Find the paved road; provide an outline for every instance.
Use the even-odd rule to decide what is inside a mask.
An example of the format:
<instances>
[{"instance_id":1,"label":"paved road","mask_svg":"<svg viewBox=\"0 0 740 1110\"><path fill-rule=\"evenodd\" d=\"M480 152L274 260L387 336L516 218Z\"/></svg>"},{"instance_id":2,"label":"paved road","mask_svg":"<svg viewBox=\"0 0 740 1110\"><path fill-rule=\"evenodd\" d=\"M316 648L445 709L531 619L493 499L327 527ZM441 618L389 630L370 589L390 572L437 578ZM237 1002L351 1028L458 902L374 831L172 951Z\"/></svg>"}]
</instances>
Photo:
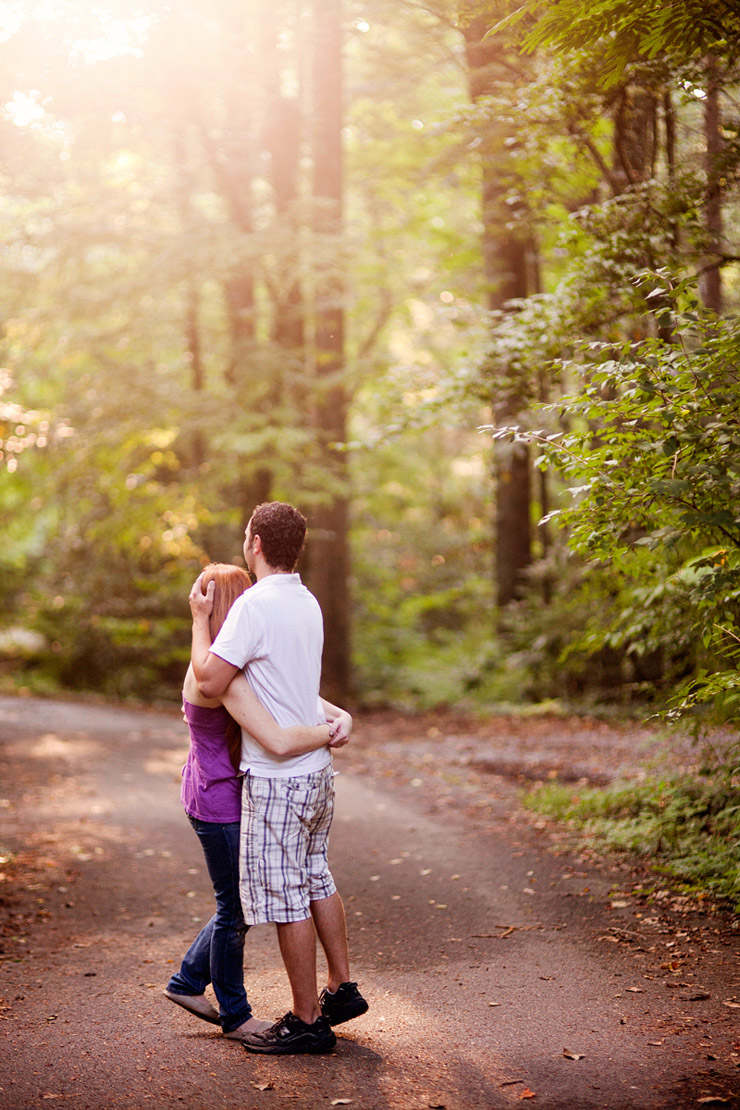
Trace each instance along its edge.
<instances>
[{"instance_id":1,"label":"paved road","mask_svg":"<svg viewBox=\"0 0 740 1110\"><path fill-rule=\"evenodd\" d=\"M349 1105L355 1110L484 1110L529 1104L551 1110L681 1110L715 1097L717 1106L740 1107L740 1009L726 1002L740 1001L738 938L721 919L651 916L612 894L620 874L548 851L542 831L513 820L509 795L483 824L450 805L437 814L417 782L413 790L352 773L352 745L338 757L338 805L332 842L332 866L346 904L355 974L372 1005L369 1014L342 1028L336 1051L327 1057L259 1058L174 1007L161 994L169 973L212 907L200 850L179 806L179 771L187 746L179 716L0 697L0 851L5 862L0 999L0 1110L25 1110L57 1103L75 1110L185 1106L192 1110L265 1110ZM272 927L257 927L247 936L247 983L256 1014L276 1018L288 1008L288 994ZM671 957L690 942L697 953L676 978ZM352 744L363 744L360 724Z\"/></svg>"}]
</instances>

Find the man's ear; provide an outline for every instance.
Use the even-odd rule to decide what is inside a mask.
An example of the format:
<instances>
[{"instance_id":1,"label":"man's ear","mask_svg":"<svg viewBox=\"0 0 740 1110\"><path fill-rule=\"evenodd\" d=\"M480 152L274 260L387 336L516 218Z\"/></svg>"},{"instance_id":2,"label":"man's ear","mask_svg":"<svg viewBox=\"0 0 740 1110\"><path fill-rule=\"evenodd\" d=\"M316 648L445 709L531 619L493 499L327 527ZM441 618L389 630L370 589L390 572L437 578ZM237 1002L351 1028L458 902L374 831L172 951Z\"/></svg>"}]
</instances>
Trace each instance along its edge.
<instances>
[{"instance_id":1,"label":"man's ear","mask_svg":"<svg viewBox=\"0 0 740 1110\"><path fill-rule=\"evenodd\" d=\"M251 537L251 546L254 553L261 553L262 549L261 541L261 537L257 534Z\"/></svg>"}]
</instances>

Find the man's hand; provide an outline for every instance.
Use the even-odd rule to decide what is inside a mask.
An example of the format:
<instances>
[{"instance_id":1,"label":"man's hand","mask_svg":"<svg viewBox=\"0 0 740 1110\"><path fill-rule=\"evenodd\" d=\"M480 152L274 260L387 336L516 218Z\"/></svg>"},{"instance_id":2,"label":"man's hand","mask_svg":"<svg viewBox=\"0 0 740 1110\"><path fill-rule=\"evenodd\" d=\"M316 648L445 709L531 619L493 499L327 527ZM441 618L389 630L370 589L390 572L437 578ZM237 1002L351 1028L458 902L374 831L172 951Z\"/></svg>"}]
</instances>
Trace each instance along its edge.
<instances>
[{"instance_id":1,"label":"man's hand","mask_svg":"<svg viewBox=\"0 0 740 1110\"><path fill-rule=\"evenodd\" d=\"M348 743L352 730L353 724L353 720L350 714L344 710L339 710L336 716L332 717L329 722L330 728L330 735L329 748L340 748Z\"/></svg>"},{"instance_id":2,"label":"man's hand","mask_svg":"<svg viewBox=\"0 0 740 1110\"><path fill-rule=\"evenodd\" d=\"M205 594L202 589L203 571L195 581L191 589L189 596L189 601L193 622L200 619L207 621L213 609L215 588L215 582L213 579L209 582Z\"/></svg>"}]
</instances>

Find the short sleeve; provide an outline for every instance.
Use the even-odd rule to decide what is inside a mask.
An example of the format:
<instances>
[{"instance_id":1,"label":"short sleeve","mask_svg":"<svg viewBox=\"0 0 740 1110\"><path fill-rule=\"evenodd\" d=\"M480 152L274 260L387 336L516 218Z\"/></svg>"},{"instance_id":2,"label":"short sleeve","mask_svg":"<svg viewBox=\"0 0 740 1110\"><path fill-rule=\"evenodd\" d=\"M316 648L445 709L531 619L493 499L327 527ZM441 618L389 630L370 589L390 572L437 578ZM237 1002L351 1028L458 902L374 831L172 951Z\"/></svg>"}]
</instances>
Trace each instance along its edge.
<instances>
[{"instance_id":1,"label":"short sleeve","mask_svg":"<svg viewBox=\"0 0 740 1110\"><path fill-rule=\"evenodd\" d=\"M213 653L232 665L242 669L252 660L261 657L264 652L264 632L259 614L248 604L246 592L233 605L211 647Z\"/></svg>"}]
</instances>

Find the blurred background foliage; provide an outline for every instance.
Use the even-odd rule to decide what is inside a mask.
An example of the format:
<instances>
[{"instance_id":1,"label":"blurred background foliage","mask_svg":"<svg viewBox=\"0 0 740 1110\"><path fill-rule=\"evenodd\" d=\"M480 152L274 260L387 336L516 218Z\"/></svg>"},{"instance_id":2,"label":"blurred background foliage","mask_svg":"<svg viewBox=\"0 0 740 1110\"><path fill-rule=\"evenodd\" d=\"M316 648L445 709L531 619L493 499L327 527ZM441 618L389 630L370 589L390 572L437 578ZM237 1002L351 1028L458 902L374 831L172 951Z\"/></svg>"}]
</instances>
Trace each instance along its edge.
<instances>
[{"instance_id":1,"label":"blurred background foliage","mask_svg":"<svg viewBox=\"0 0 740 1110\"><path fill-rule=\"evenodd\" d=\"M703 722L738 717L739 410L738 17L727 4L473 0L185 0L181 3L57 0L47 5L8 2L0 44L0 299L3 369L0 378L0 601L0 675L6 690L71 690L157 701L177 699L189 649L188 587L206 560L240 561L243 526L259 499L290 499L308 515L312 536L301 571L323 604L327 623L326 694L352 704L480 709L532 703L663 707Z\"/></svg>"}]
</instances>

